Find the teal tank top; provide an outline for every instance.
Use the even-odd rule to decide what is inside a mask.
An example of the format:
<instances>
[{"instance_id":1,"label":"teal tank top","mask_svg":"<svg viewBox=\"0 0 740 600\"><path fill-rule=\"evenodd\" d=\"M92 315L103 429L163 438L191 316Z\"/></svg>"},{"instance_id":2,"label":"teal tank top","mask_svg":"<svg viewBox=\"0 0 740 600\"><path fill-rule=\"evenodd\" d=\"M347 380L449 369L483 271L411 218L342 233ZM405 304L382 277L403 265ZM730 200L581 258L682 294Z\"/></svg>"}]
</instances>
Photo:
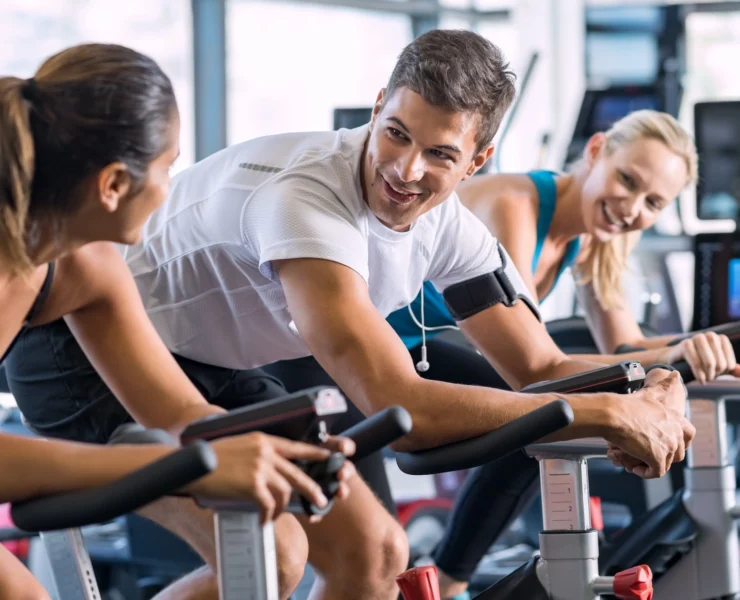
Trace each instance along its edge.
<instances>
[{"instance_id":1,"label":"teal tank top","mask_svg":"<svg viewBox=\"0 0 740 600\"><path fill-rule=\"evenodd\" d=\"M536 271L543 245L551 224L557 199L555 178L557 173L540 170L527 173L535 185L539 199L539 208L537 224L537 241L532 260L532 274ZM456 325L445 304L443 297L430 282L425 282L421 292L411 304L411 308L417 320L421 323L421 295L424 294L424 308L425 324L427 328L434 327L452 326ZM421 330L409 313L408 308L405 307L390 314L387 319L407 348L411 349L421 344L422 340ZM564 257L553 284L553 289L563 271L574 262L580 249L579 239L577 238L568 243ZM444 330L426 332L428 340Z\"/></svg>"}]
</instances>

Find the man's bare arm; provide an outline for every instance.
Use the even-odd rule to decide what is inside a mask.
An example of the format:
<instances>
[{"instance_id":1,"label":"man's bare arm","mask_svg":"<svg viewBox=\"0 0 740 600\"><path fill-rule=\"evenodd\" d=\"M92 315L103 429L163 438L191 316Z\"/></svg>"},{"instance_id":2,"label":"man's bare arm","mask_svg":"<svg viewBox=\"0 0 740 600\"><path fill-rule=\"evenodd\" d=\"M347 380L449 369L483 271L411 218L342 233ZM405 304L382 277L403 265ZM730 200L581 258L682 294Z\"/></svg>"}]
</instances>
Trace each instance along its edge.
<instances>
[{"instance_id":1,"label":"man's bare arm","mask_svg":"<svg viewBox=\"0 0 740 600\"><path fill-rule=\"evenodd\" d=\"M425 380L416 373L409 353L393 330L377 311L370 300L366 284L360 275L344 265L320 259L290 259L276 264L292 317L304 341L319 362L364 414L371 414L391 404L401 404L410 412L414 422L413 432L398 444L398 448L406 450L430 447L485 433L555 399L552 394L534 395ZM616 425L615 405L623 401L614 395L604 394L597 401L595 396L575 395L567 397L576 415L576 422L561 435L561 439L604 435ZM516 320L520 309L498 306L487 310L502 313L502 319ZM510 352L503 339L502 352Z\"/></svg>"}]
</instances>

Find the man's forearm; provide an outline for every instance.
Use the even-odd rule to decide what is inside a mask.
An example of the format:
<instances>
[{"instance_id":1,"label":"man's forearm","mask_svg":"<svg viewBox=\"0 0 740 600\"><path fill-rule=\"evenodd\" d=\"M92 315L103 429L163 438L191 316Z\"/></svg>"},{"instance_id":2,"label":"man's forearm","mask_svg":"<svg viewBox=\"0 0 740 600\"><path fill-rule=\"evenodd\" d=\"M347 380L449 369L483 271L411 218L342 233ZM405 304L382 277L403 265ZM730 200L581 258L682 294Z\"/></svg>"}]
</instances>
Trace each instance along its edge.
<instances>
[{"instance_id":1,"label":"man's forearm","mask_svg":"<svg viewBox=\"0 0 740 600\"><path fill-rule=\"evenodd\" d=\"M484 434L559 398L564 398L570 403L575 415L575 422L565 430L553 436L551 440L602 436L610 431L614 421L613 396L605 394L578 395L526 394L474 386L466 386L419 379L418 383L406 389L398 389L392 400L406 408L411 415L413 422L413 431L394 446L398 450L407 451L418 450L445 444ZM376 412L389 403L386 398L376 403L370 400L367 405L360 407L366 412Z\"/></svg>"}]
</instances>

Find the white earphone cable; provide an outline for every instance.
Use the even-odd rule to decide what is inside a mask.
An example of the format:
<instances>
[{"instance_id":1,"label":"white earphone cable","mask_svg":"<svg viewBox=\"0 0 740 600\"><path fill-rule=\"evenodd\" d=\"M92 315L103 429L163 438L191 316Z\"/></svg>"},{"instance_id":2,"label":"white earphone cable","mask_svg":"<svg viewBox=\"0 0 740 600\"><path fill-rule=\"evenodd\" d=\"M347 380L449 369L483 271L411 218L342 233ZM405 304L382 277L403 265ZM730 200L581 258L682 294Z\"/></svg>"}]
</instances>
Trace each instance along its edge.
<instances>
[{"instance_id":1,"label":"white earphone cable","mask_svg":"<svg viewBox=\"0 0 740 600\"><path fill-rule=\"evenodd\" d=\"M422 335L421 360L415 364L418 372L425 372L429 370L430 365L427 359L426 336L426 331L433 331L449 329L459 331L459 327L455 326L447 326L425 327L425 321L424 298L424 291L422 288L420 301L421 307L421 324L416 318L410 303L407 308L415 324L421 329Z\"/></svg>"}]
</instances>

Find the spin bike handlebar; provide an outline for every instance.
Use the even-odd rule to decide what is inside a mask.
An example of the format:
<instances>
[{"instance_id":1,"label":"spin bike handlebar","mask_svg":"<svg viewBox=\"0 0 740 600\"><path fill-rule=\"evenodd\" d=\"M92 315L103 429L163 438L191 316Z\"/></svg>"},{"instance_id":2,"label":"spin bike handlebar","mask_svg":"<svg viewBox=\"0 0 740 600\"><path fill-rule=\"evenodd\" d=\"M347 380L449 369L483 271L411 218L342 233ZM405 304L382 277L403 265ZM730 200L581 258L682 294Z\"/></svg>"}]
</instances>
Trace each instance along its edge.
<instances>
[{"instance_id":1,"label":"spin bike handlebar","mask_svg":"<svg viewBox=\"0 0 740 600\"><path fill-rule=\"evenodd\" d=\"M101 487L38 498L16 503L11 506L11 518L16 527L28 532L48 531L80 527L107 521L140 508L164 496L172 494L183 487L212 472L217 467L217 459L214 452L206 442L198 441L174 452L107 485Z\"/></svg>"},{"instance_id":2,"label":"spin bike handlebar","mask_svg":"<svg viewBox=\"0 0 740 600\"><path fill-rule=\"evenodd\" d=\"M245 407L222 414L212 415L194 423L184 430L181 437L183 442L195 439L215 440L221 437L257 431L309 443L320 443L325 440L330 426L348 408L345 399L337 388L316 387L276 399ZM377 451L408 433L412 427L411 417L407 411L399 406L391 406L364 420L340 434L353 440L356 446L356 454L350 458L357 461ZM327 514L332 506L334 497L339 488L337 475L346 457L340 453L335 453L326 461L298 461L298 466L320 485L329 502L325 507L317 507L302 497L298 498L299 502L289 505L288 510L313 515ZM207 506L225 508L243 506L241 502L214 502L206 499Z\"/></svg>"},{"instance_id":3,"label":"spin bike handlebar","mask_svg":"<svg viewBox=\"0 0 740 600\"><path fill-rule=\"evenodd\" d=\"M669 343L668 346L676 345L685 339L689 338L698 333L702 333L713 332L719 335L724 335L728 337L732 343L734 348L740 341L740 321L738 321L691 332L678 336Z\"/></svg>"},{"instance_id":4,"label":"spin bike handlebar","mask_svg":"<svg viewBox=\"0 0 740 600\"><path fill-rule=\"evenodd\" d=\"M738 321L691 332L677 336L666 345L669 346L674 346L687 339L699 333L713 332L719 335L724 335L728 337L736 354L740 357L740 321ZM622 344L614 351L619 354L642 351L647 349L639 346L632 346L628 344ZM682 371L682 376L684 375L684 371L688 374L690 370L687 365ZM677 367L677 365L672 366Z\"/></svg>"},{"instance_id":5,"label":"spin bike handlebar","mask_svg":"<svg viewBox=\"0 0 740 600\"><path fill-rule=\"evenodd\" d=\"M403 472L414 475L429 474L472 468L501 458L536 442L544 437L570 425L574 419L572 409L566 401L561 399L548 404L516 419L489 433L467 440L413 453L401 453L397 455L397 463ZM521 391L536 393L557 392L564 393L608 391L631 391L640 387L644 379L644 369L637 363L630 360L610 366L556 380L543 382L529 386Z\"/></svg>"}]
</instances>

